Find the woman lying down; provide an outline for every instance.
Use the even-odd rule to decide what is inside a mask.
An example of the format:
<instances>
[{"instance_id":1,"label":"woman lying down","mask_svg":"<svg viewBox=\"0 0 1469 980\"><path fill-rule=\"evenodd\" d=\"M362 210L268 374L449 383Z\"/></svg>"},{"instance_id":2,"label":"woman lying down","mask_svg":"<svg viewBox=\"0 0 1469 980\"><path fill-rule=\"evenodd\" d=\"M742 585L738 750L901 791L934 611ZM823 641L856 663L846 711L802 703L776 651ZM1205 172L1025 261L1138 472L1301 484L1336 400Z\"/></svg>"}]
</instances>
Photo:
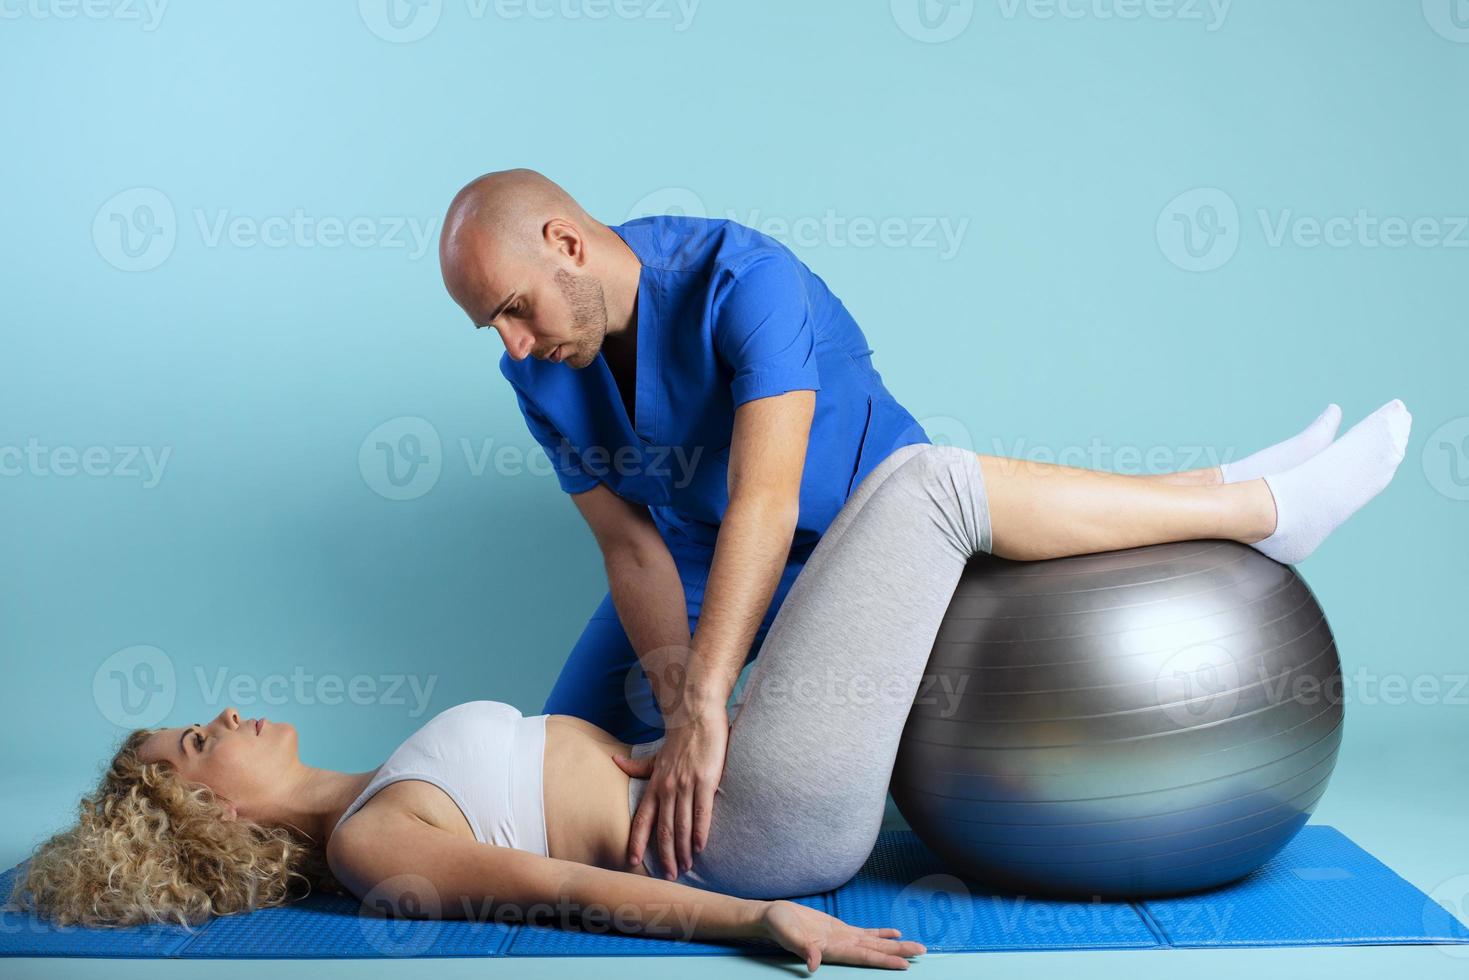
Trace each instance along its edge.
<instances>
[{"instance_id":1,"label":"woman lying down","mask_svg":"<svg viewBox=\"0 0 1469 980\"><path fill-rule=\"evenodd\" d=\"M374 908L416 917L535 921L530 909L570 909L621 932L678 940L767 939L801 957L812 971L823 961L903 970L925 948L891 928L858 928L787 899L837 888L863 866L877 837L897 746L942 618L966 562L980 552L1023 561L1204 537L1240 540L1283 562L1297 562L1388 483L1404 455L1411 417L1393 400L1337 439L1335 405L1296 438L1226 466L1164 475L1129 476L983 456L955 447L910 444L895 451L864 479L820 541L770 629L735 712L706 846L681 874L662 840L646 856L628 855L630 827L658 741L629 746L589 722L563 715L524 716L508 704L484 700L457 704L429 720L373 771L346 774L301 763L296 729L287 722L244 718L228 707L207 724L132 732L71 827L40 845L15 887L12 900L62 924L189 923L291 902L311 888L348 891ZM873 696L842 697L857 684Z\"/></svg>"}]
</instances>

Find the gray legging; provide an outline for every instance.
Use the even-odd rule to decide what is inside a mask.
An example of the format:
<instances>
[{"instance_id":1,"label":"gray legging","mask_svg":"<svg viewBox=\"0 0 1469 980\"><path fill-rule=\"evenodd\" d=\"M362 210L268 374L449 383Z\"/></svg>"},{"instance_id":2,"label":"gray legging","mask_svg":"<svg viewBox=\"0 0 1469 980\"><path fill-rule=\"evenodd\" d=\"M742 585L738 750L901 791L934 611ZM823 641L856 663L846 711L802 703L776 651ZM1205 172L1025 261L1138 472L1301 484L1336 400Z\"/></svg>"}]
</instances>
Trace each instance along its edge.
<instances>
[{"instance_id":1,"label":"gray legging","mask_svg":"<svg viewBox=\"0 0 1469 980\"><path fill-rule=\"evenodd\" d=\"M869 473L833 521L790 590L756 658L735 711L722 779L715 796L708 842L678 882L727 894L765 899L810 894L835 888L855 874L869 855L879 831L898 744L942 619L968 559L991 550L991 527L978 456L961 448L918 444L900 447ZM663 877L654 837L646 850L645 864L653 875ZM632 779L629 792L630 812L635 812L648 780ZM664 738L634 746L635 759L657 751Z\"/></svg>"}]
</instances>

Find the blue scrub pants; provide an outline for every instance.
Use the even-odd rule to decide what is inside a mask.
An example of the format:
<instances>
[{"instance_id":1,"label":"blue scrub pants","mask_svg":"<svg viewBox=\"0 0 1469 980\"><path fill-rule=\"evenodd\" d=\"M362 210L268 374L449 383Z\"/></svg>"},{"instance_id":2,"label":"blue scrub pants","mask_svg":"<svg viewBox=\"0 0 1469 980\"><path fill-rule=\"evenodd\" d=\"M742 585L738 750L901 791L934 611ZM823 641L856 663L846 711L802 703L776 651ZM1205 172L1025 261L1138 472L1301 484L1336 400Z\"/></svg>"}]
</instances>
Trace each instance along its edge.
<instances>
[{"instance_id":1,"label":"blue scrub pants","mask_svg":"<svg viewBox=\"0 0 1469 980\"><path fill-rule=\"evenodd\" d=\"M631 744L655 740L665 734L661 714L649 683L619 619L610 592L601 601L567 659L541 713L571 715L593 722L620 740ZM697 626L713 555L712 549L669 546L683 584L691 636ZM804 561L793 561L785 567L769 607L743 663L749 664L757 653L789 589L804 565Z\"/></svg>"}]
</instances>

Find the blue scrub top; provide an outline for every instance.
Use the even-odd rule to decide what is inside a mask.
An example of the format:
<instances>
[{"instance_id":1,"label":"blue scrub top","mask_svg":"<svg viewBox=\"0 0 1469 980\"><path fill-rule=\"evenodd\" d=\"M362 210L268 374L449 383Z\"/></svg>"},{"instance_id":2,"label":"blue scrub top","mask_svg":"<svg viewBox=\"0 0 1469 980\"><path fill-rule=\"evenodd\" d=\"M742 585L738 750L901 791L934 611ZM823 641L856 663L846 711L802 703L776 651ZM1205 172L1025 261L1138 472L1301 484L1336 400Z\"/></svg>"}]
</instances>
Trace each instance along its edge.
<instances>
[{"instance_id":1,"label":"blue scrub top","mask_svg":"<svg viewBox=\"0 0 1469 980\"><path fill-rule=\"evenodd\" d=\"M532 358L516 361L504 353L500 369L513 386L530 431L547 452L564 491L583 493L601 481L622 497L645 504L668 545L713 548L728 502L727 474L735 408L748 401L804 388L818 392L800 490L800 508L791 559L804 560L862 478L898 446L930 442L919 424L889 393L871 362L872 351L858 325L824 282L780 242L734 221L663 215L640 218L612 228L642 261L637 300L635 420L629 420L615 380L602 353L584 369Z\"/></svg>"}]
</instances>

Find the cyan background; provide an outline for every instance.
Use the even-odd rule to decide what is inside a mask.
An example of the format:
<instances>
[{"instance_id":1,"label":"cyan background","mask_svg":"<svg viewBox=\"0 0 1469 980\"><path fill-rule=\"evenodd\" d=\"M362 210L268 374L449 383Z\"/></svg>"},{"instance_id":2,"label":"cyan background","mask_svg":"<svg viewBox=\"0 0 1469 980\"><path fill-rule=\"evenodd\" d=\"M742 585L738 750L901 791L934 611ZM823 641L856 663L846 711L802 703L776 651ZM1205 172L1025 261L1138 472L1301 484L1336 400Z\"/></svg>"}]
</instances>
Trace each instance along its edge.
<instances>
[{"instance_id":1,"label":"cyan background","mask_svg":"<svg viewBox=\"0 0 1469 980\"><path fill-rule=\"evenodd\" d=\"M1160 1L878 0L815 3L631 0L602 18L595 0L469 0L123 4L29 0L1 5L0 382L0 708L11 736L0 750L0 866L62 823L128 720L202 721L226 704L298 724L306 762L369 769L431 713L484 696L535 712L605 584L595 544L552 478L474 456L534 445L496 368L498 338L472 327L442 289L435 253L440 218L455 189L484 170L531 165L559 181L608 224L648 210L701 209L783 234L863 324L889 387L938 437L1004 455L1069 453L1068 462L1142 471L1240 456L1292 432L1335 399L1350 423L1395 396L1416 416L1409 454L1394 484L1300 568L1329 612L1354 689L1341 764L1319 812L1426 890L1467 907L1465 593L1469 593L1468 184L1469 4L1462 0ZM1462 969L1444 949L1078 955L1099 971L1221 973L1254 966L1309 975ZM398 490L375 446L407 434L439 462ZM1030 972L1060 959L931 957L918 970ZM1335 244L1311 244L1311 219L1420 222L1396 239L1362 221ZM300 674L341 683L340 703L270 685ZM346 243L288 227L293 217L360 224ZM117 964L13 960L22 973L117 971ZM141 657L157 690L120 700L114 670L136 681ZM168 456L156 480L128 447ZM436 972L510 968L439 961ZM700 970L749 971L751 964L703 961ZM513 966L563 972L573 960ZM152 976L185 966L129 963ZM607 966L646 974L650 960Z\"/></svg>"}]
</instances>

